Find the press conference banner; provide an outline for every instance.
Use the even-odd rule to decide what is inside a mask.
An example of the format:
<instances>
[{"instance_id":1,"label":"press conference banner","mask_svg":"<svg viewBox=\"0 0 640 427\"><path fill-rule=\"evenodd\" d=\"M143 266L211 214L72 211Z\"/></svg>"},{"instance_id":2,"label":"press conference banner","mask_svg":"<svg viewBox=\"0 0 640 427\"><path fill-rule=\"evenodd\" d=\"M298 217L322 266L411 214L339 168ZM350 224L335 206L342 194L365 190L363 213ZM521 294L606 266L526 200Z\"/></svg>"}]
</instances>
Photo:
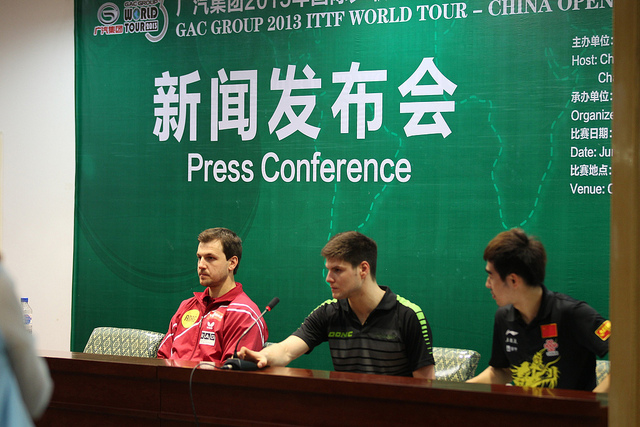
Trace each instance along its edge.
<instances>
[{"instance_id":1,"label":"press conference banner","mask_svg":"<svg viewBox=\"0 0 640 427\"><path fill-rule=\"evenodd\" d=\"M475 348L488 357L495 304L484 287L483 248L500 231L518 226L540 237L549 252L547 287L584 299L608 315L609 204L611 191L612 0L485 0L457 2L394 0L313 0L77 1L76 13L77 183L72 348L80 351L95 326L128 326L164 332L179 302L199 288L196 273L197 234L207 227L222 226L235 230L244 241L244 252L237 278L260 307L277 295L283 302L268 320L272 341L287 337L319 302L330 297L319 252L331 235L355 229L374 238L379 244L378 281L421 306L432 325L435 345ZM326 367L326 353L299 362Z\"/></svg>"}]
</instances>

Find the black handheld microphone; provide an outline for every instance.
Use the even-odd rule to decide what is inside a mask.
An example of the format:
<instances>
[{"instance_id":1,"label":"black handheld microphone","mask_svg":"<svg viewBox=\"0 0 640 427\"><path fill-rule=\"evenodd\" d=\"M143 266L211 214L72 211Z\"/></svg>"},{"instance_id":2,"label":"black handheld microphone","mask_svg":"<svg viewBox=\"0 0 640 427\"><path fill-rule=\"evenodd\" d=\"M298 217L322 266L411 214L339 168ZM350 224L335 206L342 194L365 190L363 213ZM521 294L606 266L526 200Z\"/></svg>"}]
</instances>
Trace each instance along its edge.
<instances>
[{"instance_id":1,"label":"black handheld microphone","mask_svg":"<svg viewBox=\"0 0 640 427\"><path fill-rule=\"evenodd\" d=\"M260 319L264 316L266 312L271 311L279 302L279 298L275 296L260 315L251 325L240 337L237 342L234 350L234 354L232 358L227 359L221 367L221 369L236 370L249 371L258 369L256 363L238 358L237 353L239 344L243 337L250 331L252 327L256 325Z\"/></svg>"}]
</instances>

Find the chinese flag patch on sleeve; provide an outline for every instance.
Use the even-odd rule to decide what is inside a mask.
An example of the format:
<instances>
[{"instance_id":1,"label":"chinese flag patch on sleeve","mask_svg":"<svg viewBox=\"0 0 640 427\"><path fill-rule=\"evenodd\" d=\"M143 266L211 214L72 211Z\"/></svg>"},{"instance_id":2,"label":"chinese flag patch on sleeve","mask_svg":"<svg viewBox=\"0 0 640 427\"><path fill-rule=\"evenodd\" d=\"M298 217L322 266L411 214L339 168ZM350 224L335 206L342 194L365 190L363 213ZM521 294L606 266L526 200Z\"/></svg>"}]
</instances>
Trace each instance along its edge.
<instances>
[{"instance_id":1,"label":"chinese flag patch on sleeve","mask_svg":"<svg viewBox=\"0 0 640 427\"><path fill-rule=\"evenodd\" d=\"M605 341L609 339L611 332L611 321L607 320L601 324L595 332L596 335L603 341Z\"/></svg>"},{"instance_id":2,"label":"chinese flag patch on sleeve","mask_svg":"<svg viewBox=\"0 0 640 427\"><path fill-rule=\"evenodd\" d=\"M542 338L554 338L558 336L557 329L557 324L555 323L551 323L553 324L541 325L541 330Z\"/></svg>"}]
</instances>

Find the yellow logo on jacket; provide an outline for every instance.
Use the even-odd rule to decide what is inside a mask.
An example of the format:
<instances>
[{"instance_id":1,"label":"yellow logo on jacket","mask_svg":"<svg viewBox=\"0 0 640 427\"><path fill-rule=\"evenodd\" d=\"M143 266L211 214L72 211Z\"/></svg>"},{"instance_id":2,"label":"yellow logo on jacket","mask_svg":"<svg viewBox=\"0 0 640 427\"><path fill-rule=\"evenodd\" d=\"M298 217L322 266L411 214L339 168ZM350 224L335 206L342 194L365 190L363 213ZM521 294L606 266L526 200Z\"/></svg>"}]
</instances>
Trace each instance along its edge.
<instances>
[{"instance_id":1,"label":"yellow logo on jacket","mask_svg":"<svg viewBox=\"0 0 640 427\"><path fill-rule=\"evenodd\" d=\"M197 309L192 309L194 310L190 310L183 314L182 319L182 325L184 328L188 328L195 324L198 320L200 313Z\"/></svg>"}]
</instances>

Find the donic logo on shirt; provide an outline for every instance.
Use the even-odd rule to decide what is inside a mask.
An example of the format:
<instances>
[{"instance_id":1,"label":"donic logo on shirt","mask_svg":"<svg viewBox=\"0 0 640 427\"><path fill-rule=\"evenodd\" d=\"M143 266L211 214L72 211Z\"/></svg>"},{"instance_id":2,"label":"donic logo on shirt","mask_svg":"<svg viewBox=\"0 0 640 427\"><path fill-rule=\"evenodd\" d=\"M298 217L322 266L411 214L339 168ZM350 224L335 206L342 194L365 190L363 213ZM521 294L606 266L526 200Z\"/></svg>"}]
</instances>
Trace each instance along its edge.
<instances>
[{"instance_id":1,"label":"donic logo on shirt","mask_svg":"<svg viewBox=\"0 0 640 427\"><path fill-rule=\"evenodd\" d=\"M332 331L328 333L328 337L331 338L349 338L353 336L353 331L345 332L336 331Z\"/></svg>"}]
</instances>

